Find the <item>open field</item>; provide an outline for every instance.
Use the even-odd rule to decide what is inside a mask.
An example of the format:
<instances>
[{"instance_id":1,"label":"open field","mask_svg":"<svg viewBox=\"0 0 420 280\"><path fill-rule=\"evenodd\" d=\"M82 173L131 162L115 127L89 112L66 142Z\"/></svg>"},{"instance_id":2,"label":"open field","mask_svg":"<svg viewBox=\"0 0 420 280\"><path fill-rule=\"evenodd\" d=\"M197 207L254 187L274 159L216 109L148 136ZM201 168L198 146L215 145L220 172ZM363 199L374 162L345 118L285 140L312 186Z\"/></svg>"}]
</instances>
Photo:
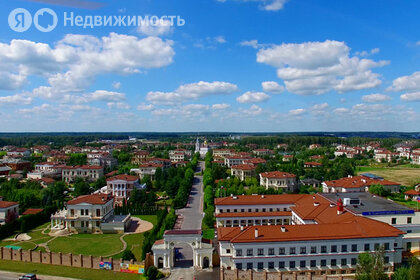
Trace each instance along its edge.
<instances>
[{"instance_id":1,"label":"open field","mask_svg":"<svg viewBox=\"0 0 420 280\"><path fill-rule=\"evenodd\" d=\"M373 167L358 166L356 169L357 174L369 172L370 173L383 177L388 180L397 182L405 186L411 186L417 183L420 183L420 168L409 168L404 166L388 167L379 167L371 166Z\"/></svg>"},{"instance_id":2,"label":"open field","mask_svg":"<svg viewBox=\"0 0 420 280\"><path fill-rule=\"evenodd\" d=\"M38 274L58 276L75 278L80 279L94 280L113 279L129 280L134 279L138 280L141 279L145 279L144 277L135 274L115 272L82 268L41 264L13 261L0 260L0 270L11 271L25 273L33 273Z\"/></svg>"},{"instance_id":3,"label":"open field","mask_svg":"<svg viewBox=\"0 0 420 280\"><path fill-rule=\"evenodd\" d=\"M76 234L72 235L63 237L58 237L50 242L48 244L48 248L53 252L58 252L67 253L88 255L97 256L106 256L111 254L116 253L122 249L123 245L119 238L120 238L121 234Z\"/></svg>"}]
</instances>

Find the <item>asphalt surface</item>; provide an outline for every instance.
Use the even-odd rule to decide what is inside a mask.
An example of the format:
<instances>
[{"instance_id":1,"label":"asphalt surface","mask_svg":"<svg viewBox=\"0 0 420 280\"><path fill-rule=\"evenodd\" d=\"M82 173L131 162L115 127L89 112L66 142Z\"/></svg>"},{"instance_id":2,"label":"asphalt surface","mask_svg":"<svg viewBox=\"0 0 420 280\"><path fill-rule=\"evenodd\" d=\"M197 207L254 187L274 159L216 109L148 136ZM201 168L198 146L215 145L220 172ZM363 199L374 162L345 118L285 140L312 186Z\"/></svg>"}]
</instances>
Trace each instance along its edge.
<instances>
[{"instance_id":1,"label":"asphalt surface","mask_svg":"<svg viewBox=\"0 0 420 280\"><path fill-rule=\"evenodd\" d=\"M211 269L196 272L192 266L192 248L187 244L180 244L176 247L180 252L178 261L175 262L175 267L171 270L171 274L168 280L195 280L200 279L207 280L212 280L219 279L218 269L213 270ZM203 180L202 176L195 176L192 188L190 194L187 206L184 208L177 211L177 214L183 216L183 222L180 229L201 229L202 220L204 215L203 212L203 198L204 194L203 189ZM195 172L201 172L204 168L204 162L200 162Z\"/></svg>"},{"instance_id":2,"label":"asphalt surface","mask_svg":"<svg viewBox=\"0 0 420 280\"><path fill-rule=\"evenodd\" d=\"M188 201L187 205L185 208L177 210L177 214L183 216L183 222L180 229L201 229L201 225L203 217L203 176L195 176ZM196 172L201 172L204 168L204 162L199 162L197 167Z\"/></svg>"},{"instance_id":3,"label":"asphalt surface","mask_svg":"<svg viewBox=\"0 0 420 280\"><path fill-rule=\"evenodd\" d=\"M20 276L26 274L24 273L19 273L3 271L0 271L0 279L3 280L15 280L19 279ZM42 280L77 280L73 278L68 278L53 276L51 276L37 275L37 279Z\"/></svg>"}]
</instances>

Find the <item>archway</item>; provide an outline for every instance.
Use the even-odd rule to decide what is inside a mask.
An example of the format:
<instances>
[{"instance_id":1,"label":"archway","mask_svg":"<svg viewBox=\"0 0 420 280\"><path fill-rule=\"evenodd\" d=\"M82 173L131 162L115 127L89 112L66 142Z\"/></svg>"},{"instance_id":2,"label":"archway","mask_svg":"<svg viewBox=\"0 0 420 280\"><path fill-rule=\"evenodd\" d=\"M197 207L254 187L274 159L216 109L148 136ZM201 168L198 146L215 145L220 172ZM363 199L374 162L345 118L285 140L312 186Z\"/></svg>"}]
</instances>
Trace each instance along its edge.
<instances>
[{"instance_id":1,"label":"archway","mask_svg":"<svg viewBox=\"0 0 420 280\"><path fill-rule=\"evenodd\" d=\"M209 262L209 258L208 257L204 257L203 262L203 268L209 268L210 263Z\"/></svg>"},{"instance_id":2,"label":"archway","mask_svg":"<svg viewBox=\"0 0 420 280\"><path fill-rule=\"evenodd\" d=\"M163 268L163 259L164 258L160 257L159 256L158 261L157 267L159 268Z\"/></svg>"},{"instance_id":3,"label":"archway","mask_svg":"<svg viewBox=\"0 0 420 280\"><path fill-rule=\"evenodd\" d=\"M193 249L191 245L187 243L181 242L182 243L177 243L174 247L173 258L174 256L174 266L177 267L192 267L193 265L193 258L194 254L193 253Z\"/></svg>"}]
</instances>

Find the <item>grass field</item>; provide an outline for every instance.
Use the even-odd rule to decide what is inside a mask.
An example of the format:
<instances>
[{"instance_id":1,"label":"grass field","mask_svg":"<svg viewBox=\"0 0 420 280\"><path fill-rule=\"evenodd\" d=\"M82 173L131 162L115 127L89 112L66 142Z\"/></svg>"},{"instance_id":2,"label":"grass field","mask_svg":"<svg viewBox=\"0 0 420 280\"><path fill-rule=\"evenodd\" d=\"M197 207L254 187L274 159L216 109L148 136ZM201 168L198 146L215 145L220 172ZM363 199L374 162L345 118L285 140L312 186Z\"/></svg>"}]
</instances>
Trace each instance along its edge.
<instances>
[{"instance_id":1,"label":"grass field","mask_svg":"<svg viewBox=\"0 0 420 280\"><path fill-rule=\"evenodd\" d=\"M138 279L145 279L144 277L135 274L115 272L82 268L77 268L71 267L40 264L12 261L0 260L0 270L11 271L15 272L28 273L32 273L44 275L49 275L82 279L91 280L116 279L127 280Z\"/></svg>"},{"instance_id":2,"label":"grass field","mask_svg":"<svg viewBox=\"0 0 420 280\"><path fill-rule=\"evenodd\" d=\"M119 238L120 238L121 234L77 234L63 237L58 237L47 244L49 248L52 252L58 252L67 253L88 255L97 256L105 256L110 255L119 251L123 248L123 245Z\"/></svg>"},{"instance_id":3,"label":"grass field","mask_svg":"<svg viewBox=\"0 0 420 280\"><path fill-rule=\"evenodd\" d=\"M368 172L382 177L388 180L397 182L405 186L411 186L415 184L420 182L420 168L410 168L406 166L387 167L365 166L358 166L356 169L357 174L364 173Z\"/></svg>"}]
</instances>

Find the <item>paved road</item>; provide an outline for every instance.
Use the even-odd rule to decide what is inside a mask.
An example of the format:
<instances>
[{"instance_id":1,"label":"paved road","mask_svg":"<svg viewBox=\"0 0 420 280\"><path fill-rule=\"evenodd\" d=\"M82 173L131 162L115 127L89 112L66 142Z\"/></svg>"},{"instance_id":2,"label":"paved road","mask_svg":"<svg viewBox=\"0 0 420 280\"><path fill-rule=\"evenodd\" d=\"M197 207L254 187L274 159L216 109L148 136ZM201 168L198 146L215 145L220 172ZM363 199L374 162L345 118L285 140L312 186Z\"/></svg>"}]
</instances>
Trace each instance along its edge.
<instances>
[{"instance_id":1,"label":"paved road","mask_svg":"<svg viewBox=\"0 0 420 280\"><path fill-rule=\"evenodd\" d=\"M194 179L193 184L189 198L187 206L183 209L177 210L177 214L183 216L183 222L180 229L201 229L201 225L203 217L203 176L195 176ZM201 172L204 168L204 162L199 162L196 172Z\"/></svg>"},{"instance_id":2,"label":"paved road","mask_svg":"<svg viewBox=\"0 0 420 280\"><path fill-rule=\"evenodd\" d=\"M3 280L15 280L17 279L22 275L26 273L19 273L3 271L0 271L0 279ZM51 276L37 275L37 279L44 280L77 280L73 278L66 278L54 276Z\"/></svg>"},{"instance_id":3,"label":"paved road","mask_svg":"<svg viewBox=\"0 0 420 280\"><path fill-rule=\"evenodd\" d=\"M183 222L180 229L201 229L201 225L203 217L203 183L202 185L203 180L202 176L195 176L188 203L186 207L177 211L177 214L183 216ZM192 250L190 246L186 244L181 244L176 248L180 251L181 255L180 261L176 262L175 268L171 270L171 274L168 280L180 280L178 279L188 280L199 279L207 277L206 279L219 279L204 272L197 273L192 266ZM196 172L201 172L205 167L204 162L199 162Z\"/></svg>"}]
</instances>

